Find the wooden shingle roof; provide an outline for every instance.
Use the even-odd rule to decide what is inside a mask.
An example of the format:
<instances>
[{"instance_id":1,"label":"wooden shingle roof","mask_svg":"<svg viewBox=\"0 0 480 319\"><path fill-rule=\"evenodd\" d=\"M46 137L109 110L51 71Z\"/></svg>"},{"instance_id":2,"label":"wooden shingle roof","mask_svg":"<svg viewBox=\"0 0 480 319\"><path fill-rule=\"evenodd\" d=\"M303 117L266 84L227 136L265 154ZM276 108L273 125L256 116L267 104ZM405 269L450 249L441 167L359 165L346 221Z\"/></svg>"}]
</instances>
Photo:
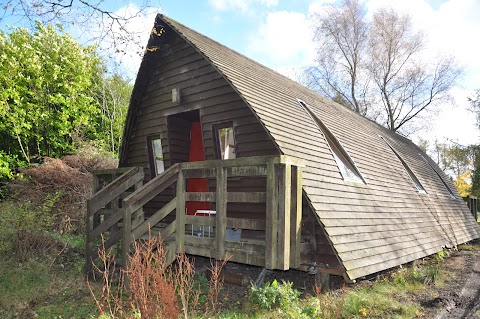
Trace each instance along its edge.
<instances>
[{"instance_id":1,"label":"wooden shingle roof","mask_svg":"<svg viewBox=\"0 0 480 319\"><path fill-rule=\"evenodd\" d=\"M307 166L304 170L303 191L323 227L339 259L351 280L392 267L441 251L444 246L450 247L480 237L480 229L449 179L426 154L410 141L335 103L268 68L162 15L157 15L157 24L167 24L204 56L229 82L253 111L273 139L281 153L307 160ZM315 114L336 137L348 153L365 180L366 184L350 182L343 179L325 138L312 117L301 107L298 100L304 101ZM426 195L418 192L401 162L381 137L387 140L413 172L426 190ZM454 194L453 199L432 167L436 170Z\"/></svg>"}]
</instances>

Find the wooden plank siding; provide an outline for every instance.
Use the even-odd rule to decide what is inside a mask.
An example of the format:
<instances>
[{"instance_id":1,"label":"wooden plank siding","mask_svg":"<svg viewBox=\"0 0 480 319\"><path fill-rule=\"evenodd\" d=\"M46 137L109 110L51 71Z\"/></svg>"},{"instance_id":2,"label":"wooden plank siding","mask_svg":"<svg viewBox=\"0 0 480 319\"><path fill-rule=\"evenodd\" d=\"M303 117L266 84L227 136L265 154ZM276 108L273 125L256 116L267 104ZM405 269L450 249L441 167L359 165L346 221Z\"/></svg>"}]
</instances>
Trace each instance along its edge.
<instances>
[{"instance_id":1,"label":"wooden plank siding","mask_svg":"<svg viewBox=\"0 0 480 319\"><path fill-rule=\"evenodd\" d=\"M303 170L303 203L300 247L285 247L299 254L302 263L324 264L336 269L344 268L349 278L354 279L417 259L438 252L445 246L453 246L480 237L480 229L447 176L412 142L305 88L285 77L160 14L155 22L165 28L165 37L161 39L166 49L148 53L139 72L140 81L146 84L136 86L132 100L135 110L129 110L121 158L121 166L148 166L145 142L148 135L155 133L161 136L166 167L172 164L172 151L181 152L182 145L175 145L175 139L169 135L167 116L177 113L199 109L206 159L215 159L215 143L212 132L213 125L225 122L233 122L237 144L237 157L283 154L306 160L306 166ZM300 105L298 99L303 101L340 142L359 170L366 183L351 182L343 179L325 138L316 123ZM228 217L256 216L265 219L265 204L251 204L247 210L240 203L228 203L226 208ZM264 189L268 182L266 178L253 182L240 179L228 183L228 191L244 191L261 192L254 185ZM425 195L418 192L401 162L381 137L385 138L409 167L426 190ZM182 104L171 103L171 89L177 87L182 89ZM267 264L284 263L295 263L284 258L281 251L280 260L265 260ZM453 199L432 167L432 165L454 194ZM296 225L290 220L276 225L281 227ZM252 263L260 262L252 256ZM210 185L216 185L212 178Z\"/></svg>"}]
</instances>

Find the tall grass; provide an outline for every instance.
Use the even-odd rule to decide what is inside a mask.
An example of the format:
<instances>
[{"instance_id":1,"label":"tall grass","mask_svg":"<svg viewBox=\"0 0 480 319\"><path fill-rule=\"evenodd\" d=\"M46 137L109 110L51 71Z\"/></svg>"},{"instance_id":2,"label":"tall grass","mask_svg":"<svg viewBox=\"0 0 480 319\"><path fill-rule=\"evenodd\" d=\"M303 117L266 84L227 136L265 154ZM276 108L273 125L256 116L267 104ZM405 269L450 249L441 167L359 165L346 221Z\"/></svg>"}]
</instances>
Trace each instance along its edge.
<instances>
[{"instance_id":1,"label":"tall grass","mask_svg":"<svg viewBox=\"0 0 480 319\"><path fill-rule=\"evenodd\" d=\"M217 311L219 302L218 295L222 285L220 274L225 262L212 264L207 304L199 305L200 296L203 292L200 284L196 282L194 263L185 254L178 254L172 266L166 263L166 254L160 238L153 237L148 240L134 242L133 253L129 258L127 269L118 271L113 256L102 247L99 250L100 265L94 265L94 269L102 284L102 289L100 293L91 290L94 299L100 314L105 318L137 318L154 319L158 318L173 319L180 316L186 319L195 317L200 314L211 315Z\"/></svg>"}]
</instances>

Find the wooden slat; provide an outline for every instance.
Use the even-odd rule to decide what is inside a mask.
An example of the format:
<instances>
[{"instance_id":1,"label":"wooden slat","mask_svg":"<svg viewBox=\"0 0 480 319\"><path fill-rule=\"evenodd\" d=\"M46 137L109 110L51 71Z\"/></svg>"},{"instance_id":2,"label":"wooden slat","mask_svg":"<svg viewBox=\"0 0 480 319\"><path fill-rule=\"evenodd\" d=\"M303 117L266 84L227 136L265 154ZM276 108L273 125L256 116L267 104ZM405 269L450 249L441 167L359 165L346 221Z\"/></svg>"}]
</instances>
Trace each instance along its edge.
<instances>
[{"instance_id":1,"label":"wooden slat","mask_svg":"<svg viewBox=\"0 0 480 319\"><path fill-rule=\"evenodd\" d=\"M196 225L209 226L216 226L216 218L214 215L213 217L207 216L201 216L187 215L185 219L185 223L188 224Z\"/></svg>"},{"instance_id":2,"label":"wooden slat","mask_svg":"<svg viewBox=\"0 0 480 319\"><path fill-rule=\"evenodd\" d=\"M134 229L133 230L131 235L133 240L137 239L145 234L159 222L162 220L176 208L177 202L175 198L172 200L146 220L141 224Z\"/></svg>"},{"instance_id":3,"label":"wooden slat","mask_svg":"<svg viewBox=\"0 0 480 319\"><path fill-rule=\"evenodd\" d=\"M174 220L173 222L168 225L168 226L161 230L160 231L160 237L164 240L170 236L175 233L176 229L176 223Z\"/></svg>"},{"instance_id":4,"label":"wooden slat","mask_svg":"<svg viewBox=\"0 0 480 319\"><path fill-rule=\"evenodd\" d=\"M228 192L227 196L228 202L245 203L265 203L266 199L266 193L264 192Z\"/></svg>"},{"instance_id":5,"label":"wooden slat","mask_svg":"<svg viewBox=\"0 0 480 319\"><path fill-rule=\"evenodd\" d=\"M226 255L229 256L229 261L242 263L255 266L264 267L265 263L265 256L262 254L257 254L249 253L232 249L227 249L226 251Z\"/></svg>"},{"instance_id":6,"label":"wooden slat","mask_svg":"<svg viewBox=\"0 0 480 319\"><path fill-rule=\"evenodd\" d=\"M123 218L123 212L122 210L118 210L118 211L111 215L102 223L90 232L89 240L92 241L96 239L98 237L104 232L113 226Z\"/></svg>"},{"instance_id":7,"label":"wooden slat","mask_svg":"<svg viewBox=\"0 0 480 319\"><path fill-rule=\"evenodd\" d=\"M287 163L291 165L297 163L299 163L294 165L300 166L304 164L303 160L296 158L292 156L280 155L282 156L256 156L240 158L225 160L209 160L197 162L189 162L181 163L179 167L183 170L200 169L213 169L219 167L227 168L230 167L252 167L266 165L267 163L278 164L283 164Z\"/></svg>"},{"instance_id":8,"label":"wooden slat","mask_svg":"<svg viewBox=\"0 0 480 319\"><path fill-rule=\"evenodd\" d=\"M266 165L264 166L260 166L256 165L258 166L247 166L233 167L229 167L227 170L227 176L229 177L233 177L254 176L266 176Z\"/></svg>"},{"instance_id":9,"label":"wooden slat","mask_svg":"<svg viewBox=\"0 0 480 319\"><path fill-rule=\"evenodd\" d=\"M189 246L197 246L210 247L214 247L215 245L215 238L204 237L190 236L186 235L188 236L185 236L185 244Z\"/></svg>"},{"instance_id":10,"label":"wooden slat","mask_svg":"<svg viewBox=\"0 0 480 319\"><path fill-rule=\"evenodd\" d=\"M216 201L216 194L213 192L187 192L185 195L186 201L191 201L208 202L212 202Z\"/></svg>"},{"instance_id":11,"label":"wooden slat","mask_svg":"<svg viewBox=\"0 0 480 319\"><path fill-rule=\"evenodd\" d=\"M216 258L216 253L214 245L210 246L211 247L201 246L194 246L186 245L185 248L185 253L187 254L201 256L213 258Z\"/></svg>"},{"instance_id":12,"label":"wooden slat","mask_svg":"<svg viewBox=\"0 0 480 319\"><path fill-rule=\"evenodd\" d=\"M111 169L107 169L95 170L94 169L93 174L98 180L98 176L105 175L122 175L127 172L134 168L135 167L119 167L121 168Z\"/></svg>"},{"instance_id":13,"label":"wooden slat","mask_svg":"<svg viewBox=\"0 0 480 319\"><path fill-rule=\"evenodd\" d=\"M211 178L216 176L216 170L213 168L200 168L202 169L197 169L185 170L185 174L187 179L190 178Z\"/></svg>"},{"instance_id":14,"label":"wooden slat","mask_svg":"<svg viewBox=\"0 0 480 319\"><path fill-rule=\"evenodd\" d=\"M266 221L263 219L257 219L235 218L227 218L227 221L226 226L232 228L236 228L254 230L265 230L266 228Z\"/></svg>"},{"instance_id":15,"label":"wooden slat","mask_svg":"<svg viewBox=\"0 0 480 319\"><path fill-rule=\"evenodd\" d=\"M167 188L176 181L176 176L179 170L179 165L173 165L162 173L154 178L130 195L123 200L124 206L132 206L131 210L135 211L143 206L158 194Z\"/></svg>"},{"instance_id":16,"label":"wooden slat","mask_svg":"<svg viewBox=\"0 0 480 319\"><path fill-rule=\"evenodd\" d=\"M235 250L236 251L243 251L243 252L255 254L264 256L265 252L265 245L264 244L254 243L238 242L230 241L226 241L225 245L225 249L231 251Z\"/></svg>"}]
</instances>

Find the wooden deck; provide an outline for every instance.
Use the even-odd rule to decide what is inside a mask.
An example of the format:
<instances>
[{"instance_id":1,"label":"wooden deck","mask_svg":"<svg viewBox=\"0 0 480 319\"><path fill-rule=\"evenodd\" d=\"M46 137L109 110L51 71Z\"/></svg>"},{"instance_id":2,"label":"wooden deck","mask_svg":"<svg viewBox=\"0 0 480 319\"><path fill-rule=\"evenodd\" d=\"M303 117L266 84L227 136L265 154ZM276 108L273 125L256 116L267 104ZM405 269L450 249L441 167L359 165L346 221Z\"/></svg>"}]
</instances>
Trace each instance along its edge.
<instances>
[{"instance_id":1,"label":"wooden deck","mask_svg":"<svg viewBox=\"0 0 480 319\"><path fill-rule=\"evenodd\" d=\"M155 230L159 232L166 248L168 262L173 261L176 253L185 253L224 260L227 256L233 261L275 269L287 270L300 267L300 252L302 205L302 172L303 162L290 156L281 155L240 158L229 160L214 160L176 164L143 185L143 169L138 167L99 171L95 173L94 194L87 202L86 269L90 273L94 261L98 258L97 251L103 236L105 249L112 248L121 258L121 264L125 267L133 241L143 237ZM227 215L227 202L244 203L265 203L265 215L258 218L232 218ZM239 177L245 178L266 176L266 187L264 192L230 192L227 187L228 179ZM173 185L176 190L174 198L147 218L144 218L144 207L157 196ZM210 216L185 215L187 201L204 201L214 203L215 213ZM207 178L215 182L215 191L205 192L186 192L186 183L189 178ZM227 238L226 232L233 229L242 229L246 235L236 239ZM258 236L248 236L249 232Z\"/></svg>"}]
</instances>

